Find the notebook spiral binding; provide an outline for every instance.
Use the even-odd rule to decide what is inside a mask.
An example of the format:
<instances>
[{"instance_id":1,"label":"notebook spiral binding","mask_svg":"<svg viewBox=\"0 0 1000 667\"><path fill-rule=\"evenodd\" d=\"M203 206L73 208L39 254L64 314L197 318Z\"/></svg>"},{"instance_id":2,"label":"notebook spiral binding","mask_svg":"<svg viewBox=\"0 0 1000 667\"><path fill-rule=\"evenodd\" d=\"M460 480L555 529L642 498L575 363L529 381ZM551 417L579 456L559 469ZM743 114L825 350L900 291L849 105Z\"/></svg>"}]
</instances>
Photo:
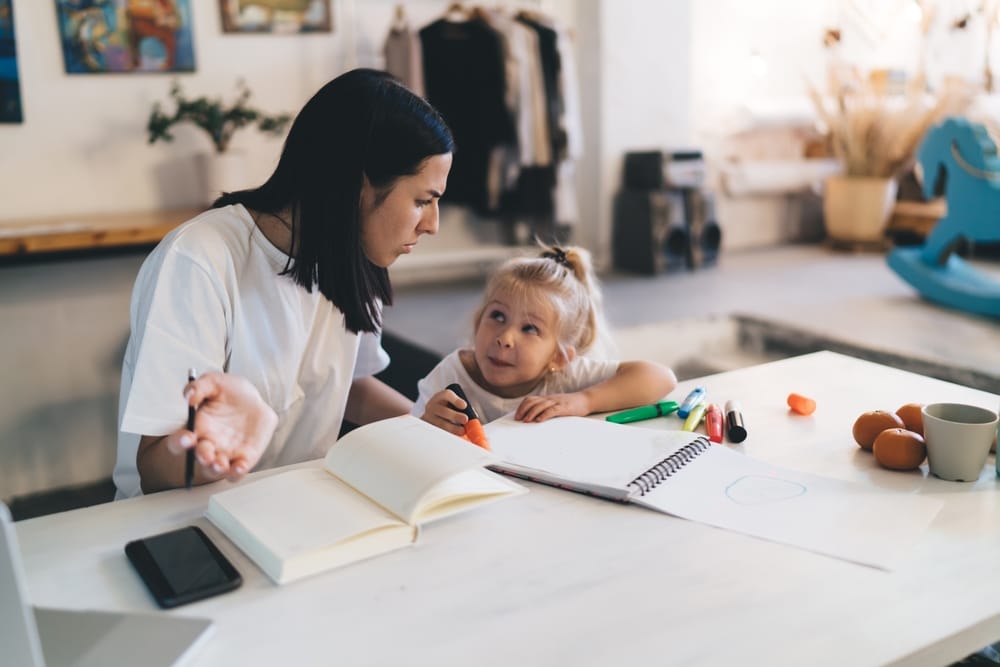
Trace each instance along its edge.
<instances>
[{"instance_id":1,"label":"notebook spiral binding","mask_svg":"<svg viewBox=\"0 0 1000 667\"><path fill-rule=\"evenodd\" d=\"M696 458L698 456L712 446L710 441L704 437L700 437L679 449L651 467L627 484L627 487L637 492L641 496L645 495Z\"/></svg>"}]
</instances>

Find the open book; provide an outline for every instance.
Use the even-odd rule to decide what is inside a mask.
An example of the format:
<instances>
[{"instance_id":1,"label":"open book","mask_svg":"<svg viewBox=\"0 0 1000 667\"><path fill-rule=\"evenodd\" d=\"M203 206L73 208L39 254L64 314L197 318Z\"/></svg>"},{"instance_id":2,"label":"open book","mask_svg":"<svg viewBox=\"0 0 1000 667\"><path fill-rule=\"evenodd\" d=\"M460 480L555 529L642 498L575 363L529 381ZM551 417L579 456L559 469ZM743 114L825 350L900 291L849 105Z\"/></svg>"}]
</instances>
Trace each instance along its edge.
<instances>
[{"instance_id":1,"label":"open book","mask_svg":"<svg viewBox=\"0 0 1000 667\"><path fill-rule=\"evenodd\" d=\"M943 504L938 500L911 494L895 493L872 486L813 475L765 463L710 441L699 433L657 430L577 417L560 417L536 424L516 422L508 416L488 424L485 429L493 450L502 460L491 468L523 478L622 502L629 502L672 515L888 570L893 563L931 522Z\"/></svg>"},{"instance_id":2,"label":"open book","mask_svg":"<svg viewBox=\"0 0 1000 667\"><path fill-rule=\"evenodd\" d=\"M495 460L490 452L408 415L372 423L351 431L330 448L321 468L309 467L278 473L212 495L205 515L276 583L287 582L411 544L416 540L417 526L494 500L526 492L525 488L483 468Z\"/></svg>"}]
</instances>

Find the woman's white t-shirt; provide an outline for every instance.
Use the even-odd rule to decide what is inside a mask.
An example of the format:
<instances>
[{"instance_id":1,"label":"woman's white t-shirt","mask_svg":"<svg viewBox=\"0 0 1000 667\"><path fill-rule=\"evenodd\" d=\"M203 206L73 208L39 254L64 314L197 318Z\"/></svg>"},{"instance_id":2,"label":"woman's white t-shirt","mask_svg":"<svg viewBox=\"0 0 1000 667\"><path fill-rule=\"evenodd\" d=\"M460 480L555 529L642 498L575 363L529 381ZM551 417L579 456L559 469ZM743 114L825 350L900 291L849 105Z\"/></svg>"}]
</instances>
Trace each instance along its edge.
<instances>
[{"instance_id":1,"label":"woman's white t-shirt","mask_svg":"<svg viewBox=\"0 0 1000 667\"><path fill-rule=\"evenodd\" d=\"M182 394L188 367L199 372L224 371L247 377L280 418L274 436L255 470L322 457L338 437L352 380L383 371L389 361L377 334L348 332L342 312L317 290L307 291L288 276L279 276L289 258L266 239L243 206L235 205L205 212L169 233L143 263L134 286L130 311L131 333L124 357L119 402L118 457L113 477L120 498L141 494L136 459L140 435L163 436L184 425L188 409Z\"/></svg>"},{"instance_id":2,"label":"woman's white t-shirt","mask_svg":"<svg viewBox=\"0 0 1000 667\"><path fill-rule=\"evenodd\" d=\"M480 387L467 372L460 358L460 351L455 351L446 356L418 385L419 396L410 414L422 418L428 399L452 383L458 383L482 422L487 423L515 410L526 396L503 398ZM580 356L575 358L562 370L548 375L542 383L527 395L545 395L577 392L611 378L618 370L619 362L615 360L601 360Z\"/></svg>"}]
</instances>

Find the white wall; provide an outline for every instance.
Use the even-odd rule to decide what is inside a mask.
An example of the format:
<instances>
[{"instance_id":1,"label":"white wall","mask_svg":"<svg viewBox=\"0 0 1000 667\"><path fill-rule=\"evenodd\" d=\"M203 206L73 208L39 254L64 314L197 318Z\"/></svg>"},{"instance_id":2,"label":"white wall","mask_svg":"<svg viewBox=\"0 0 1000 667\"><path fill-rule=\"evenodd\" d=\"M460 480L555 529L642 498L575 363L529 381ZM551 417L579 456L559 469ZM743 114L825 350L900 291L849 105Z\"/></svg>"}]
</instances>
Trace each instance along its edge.
<instances>
[{"instance_id":1,"label":"white wall","mask_svg":"<svg viewBox=\"0 0 1000 667\"><path fill-rule=\"evenodd\" d=\"M56 260L11 266L0 265L0 419L0 500L34 491L108 478L115 459L118 386L128 327L130 289L143 257L140 253L119 256Z\"/></svg>"},{"instance_id":2,"label":"white wall","mask_svg":"<svg viewBox=\"0 0 1000 667\"><path fill-rule=\"evenodd\" d=\"M821 43L823 26L830 24L828 2L791 2L787 0L700 0L692 3L691 22L693 48L691 59L692 80L690 103L699 137L713 137L735 108L750 103L780 103L784 99L804 97L806 80L821 84L824 76L824 56ZM768 71L761 75L753 69L750 56L755 52L761 55Z\"/></svg>"},{"instance_id":3,"label":"white wall","mask_svg":"<svg viewBox=\"0 0 1000 667\"><path fill-rule=\"evenodd\" d=\"M195 155L211 148L203 132L190 126L176 126L174 143L146 144L145 125L154 101L167 102L171 80L176 77L189 95L212 94L232 99L238 78L246 80L253 92L252 103L269 112L295 112L325 82L353 66L382 66L380 51L396 3L385 0L334 0L334 32L299 35L222 34L217 0L191 0L196 72L177 74L65 74L63 66L54 0L13 0L24 124L0 124L0 221L39 216L200 206ZM271 172L280 150L281 138L265 137L248 127L237 134L232 146L246 154L248 184L258 183ZM441 0L405 2L411 24L419 26L441 15L448 3ZM561 19L573 16L571 1L519 3L543 8Z\"/></svg>"},{"instance_id":4,"label":"white wall","mask_svg":"<svg viewBox=\"0 0 1000 667\"><path fill-rule=\"evenodd\" d=\"M0 221L25 217L199 205L194 155L211 149L206 136L196 128L178 126L174 143L146 145L145 125L154 100L166 101L173 74L65 74L57 28L55 2L47 0L13 0L24 124L0 126L0 181L3 192ZM237 78L245 79L253 92L252 102L264 110L295 112L321 84L345 69L344 31L296 36L222 34L216 1L192 0L196 73L177 75L187 93L234 96ZM255 181L267 175L275 164L281 142L247 129L237 135L233 146L246 152L249 177Z\"/></svg>"},{"instance_id":5,"label":"white wall","mask_svg":"<svg viewBox=\"0 0 1000 667\"><path fill-rule=\"evenodd\" d=\"M792 114L802 117L802 107L810 116L811 108L805 97L805 81L822 84L824 67L821 39L823 27L831 23L828 15L834 2L790 2L786 0L757 0L750 2L735 0L701 0L693 3L691 21L692 43L690 102L695 136L710 158L716 157L720 143L729 132L747 127L758 115L767 115L773 120ZM769 195L731 197L721 189L716 195L715 212L722 231L723 251L776 245L797 239L798 217L801 207L797 199L780 192ZM795 28L777 29L779 25Z\"/></svg>"},{"instance_id":6,"label":"white wall","mask_svg":"<svg viewBox=\"0 0 1000 667\"><path fill-rule=\"evenodd\" d=\"M630 150L690 148L694 139L691 113L692 67L691 0L629 0L629 2L600 2L597 16L600 45L599 81L601 86L597 122L599 149L599 181L598 218L592 243L599 263L606 264L610 253L611 216L613 195L620 188L623 154Z\"/></svg>"}]
</instances>

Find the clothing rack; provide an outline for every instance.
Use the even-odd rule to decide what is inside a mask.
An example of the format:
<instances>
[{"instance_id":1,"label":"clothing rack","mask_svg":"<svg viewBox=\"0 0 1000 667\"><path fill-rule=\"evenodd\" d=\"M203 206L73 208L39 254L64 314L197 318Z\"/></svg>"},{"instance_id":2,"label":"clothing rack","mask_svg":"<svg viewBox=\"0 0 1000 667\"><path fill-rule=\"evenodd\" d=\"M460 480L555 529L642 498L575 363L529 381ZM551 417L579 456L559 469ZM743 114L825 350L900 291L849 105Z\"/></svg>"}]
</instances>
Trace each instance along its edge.
<instances>
[{"instance_id":1,"label":"clothing rack","mask_svg":"<svg viewBox=\"0 0 1000 667\"><path fill-rule=\"evenodd\" d=\"M497 264L510 257L522 254L532 246L536 223L519 219L515 221L487 212L447 203L442 208L440 231L435 237L425 237L418 252L400 259L394 266L392 272L394 278L418 279L427 276L470 274L485 275ZM495 6L471 2L446 2L427 0L389 1L381 2L347 0L339 5L344 17L340 24L346 27L350 66L384 67L385 59L382 48L386 33L393 28L408 27L417 30L443 17L462 22L475 16L475 12ZM533 0L528 2L501 3L497 6L512 15L519 10L552 14L553 0ZM458 192L457 184L452 177L448 189ZM552 234L540 234L546 238Z\"/></svg>"},{"instance_id":2,"label":"clothing rack","mask_svg":"<svg viewBox=\"0 0 1000 667\"><path fill-rule=\"evenodd\" d=\"M440 14L454 6L466 7L475 5L480 3L456 2L448 3L441 0L344 0L334 3L335 23L345 36L345 60L346 70L361 66L372 66L371 62L364 62L361 46L359 42L377 41L377 35L366 34L360 20L362 13L380 14L384 15L389 11L393 17L412 19L418 17L409 9L420 10L419 15L421 19L431 11ZM531 9L553 14L556 6L560 4L570 6L577 0L519 0L494 3L489 5L510 10Z\"/></svg>"}]
</instances>

